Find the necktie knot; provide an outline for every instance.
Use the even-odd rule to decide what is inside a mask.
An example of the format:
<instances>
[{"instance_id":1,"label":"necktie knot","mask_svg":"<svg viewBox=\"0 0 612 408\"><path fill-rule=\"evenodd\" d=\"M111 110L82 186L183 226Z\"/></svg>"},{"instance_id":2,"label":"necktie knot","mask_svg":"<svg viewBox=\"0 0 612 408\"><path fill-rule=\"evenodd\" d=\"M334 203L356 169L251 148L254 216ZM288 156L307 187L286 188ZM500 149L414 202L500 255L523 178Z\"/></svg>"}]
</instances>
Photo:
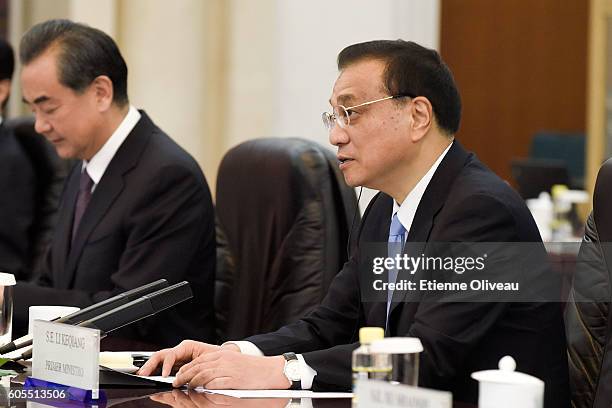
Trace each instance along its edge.
<instances>
[{"instance_id":1,"label":"necktie knot","mask_svg":"<svg viewBox=\"0 0 612 408\"><path fill-rule=\"evenodd\" d=\"M93 181L86 170L84 170L81 174L79 188L81 192L87 192L91 193L91 190L93 186Z\"/></svg>"},{"instance_id":2,"label":"necktie knot","mask_svg":"<svg viewBox=\"0 0 612 408\"><path fill-rule=\"evenodd\" d=\"M390 241L400 241L401 243L401 240L395 239L390 239L393 237L403 237L406 232L405 228L400 221L396 213L393 217L391 223L389 231L389 235Z\"/></svg>"}]
</instances>

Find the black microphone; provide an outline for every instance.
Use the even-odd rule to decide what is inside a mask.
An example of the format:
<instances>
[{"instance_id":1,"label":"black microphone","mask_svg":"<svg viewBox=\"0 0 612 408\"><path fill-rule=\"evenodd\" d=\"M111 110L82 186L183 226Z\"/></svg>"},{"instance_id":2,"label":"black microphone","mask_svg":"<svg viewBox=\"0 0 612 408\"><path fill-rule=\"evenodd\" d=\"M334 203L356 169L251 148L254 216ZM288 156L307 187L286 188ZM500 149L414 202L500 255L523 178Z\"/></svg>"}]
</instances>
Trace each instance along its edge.
<instances>
[{"instance_id":1,"label":"black microphone","mask_svg":"<svg viewBox=\"0 0 612 408\"><path fill-rule=\"evenodd\" d=\"M79 323L78 326L97 329L101 331L101 338L105 337L108 333L150 316L152 316L160 312L192 298L193 294L187 280L143 296L138 299L122 305L93 318ZM32 357L32 350L31 348L19 356L11 360L16 361L23 359L26 360Z\"/></svg>"},{"instance_id":2,"label":"black microphone","mask_svg":"<svg viewBox=\"0 0 612 408\"><path fill-rule=\"evenodd\" d=\"M83 321L91 319L95 317L141 297L142 296L159 290L168 287L168 283L166 279L161 279L154 282L143 285L87 307L64 317L53 319L53 322L75 325ZM5 354L18 349L32 345L32 335L26 335L5 345L0 348L0 355Z\"/></svg>"},{"instance_id":3,"label":"black microphone","mask_svg":"<svg viewBox=\"0 0 612 408\"><path fill-rule=\"evenodd\" d=\"M192 298L193 294L189 284L186 280L179 283L146 295L138 299L118 307L103 314L86 321L80 322L77 326L100 329L102 337L113 331L135 322L158 313Z\"/></svg>"}]
</instances>

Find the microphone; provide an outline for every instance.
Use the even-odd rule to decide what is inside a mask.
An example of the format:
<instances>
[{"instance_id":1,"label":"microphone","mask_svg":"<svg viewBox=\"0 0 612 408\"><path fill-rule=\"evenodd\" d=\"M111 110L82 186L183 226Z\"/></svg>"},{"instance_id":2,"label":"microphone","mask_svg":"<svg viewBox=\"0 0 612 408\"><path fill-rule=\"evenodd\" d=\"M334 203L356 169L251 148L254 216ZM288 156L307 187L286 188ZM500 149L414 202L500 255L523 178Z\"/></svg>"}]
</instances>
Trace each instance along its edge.
<instances>
[{"instance_id":1,"label":"microphone","mask_svg":"<svg viewBox=\"0 0 612 408\"><path fill-rule=\"evenodd\" d=\"M141 297L142 296L159 290L168 287L168 283L166 279L162 279L146 284L131 290L124 292L113 297L87 307L64 317L53 319L53 322L69 324L74 325L104 313ZM32 336L29 334L0 347L0 355L5 354L18 349L32 345Z\"/></svg>"},{"instance_id":2,"label":"microphone","mask_svg":"<svg viewBox=\"0 0 612 408\"><path fill-rule=\"evenodd\" d=\"M101 338L105 337L108 333L150 316L151 316L192 298L193 294L188 282L184 281L143 296L138 299L117 307L91 319L79 323L77 326L98 329L101 333ZM11 360L16 361L23 359L26 360L32 357L32 347L20 356Z\"/></svg>"},{"instance_id":3,"label":"microphone","mask_svg":"<svg viewBox=\"0 0 612 408\"><path fill-rule=\"evenodd\" d=\"M188 282L184 281L171 286L143 296L138 299L118 307L103 314L86 321L79 323L78 326L97 329L101 331L102 336L130 324L156 314L167 309L192 298L193 294Z\"/></svg>"}]
</instances>

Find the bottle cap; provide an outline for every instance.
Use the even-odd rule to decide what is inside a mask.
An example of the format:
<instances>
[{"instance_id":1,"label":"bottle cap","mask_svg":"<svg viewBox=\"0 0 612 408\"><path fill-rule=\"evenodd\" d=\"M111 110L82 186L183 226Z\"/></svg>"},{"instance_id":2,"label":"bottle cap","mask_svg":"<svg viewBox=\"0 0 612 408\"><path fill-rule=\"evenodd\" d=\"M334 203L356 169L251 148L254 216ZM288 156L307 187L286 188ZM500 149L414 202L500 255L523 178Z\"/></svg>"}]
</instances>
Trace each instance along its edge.
<instances>
[{"instance_id":1,"label":"bottle cap","mask_svg":"<svg viewBox=\"0 0 612 408\"><path fill-rule=\"evenodd\" d=\"M568 189L568 187L566 185L562 184L556 184L552 186L551 191L553 198L557 198L564 194Z\"/></svg>"},{"instance_id":2,"label":"bottle cap","mask_svg":"<svg viewBox=\"0 0 612 408\"><path fill-rule=\"evenodd\" d=\"M379 327L362 327L359 331L359 340L361 344L369 344L377 340L384 338L384 329Z\"/></svg>"}]
</instances>

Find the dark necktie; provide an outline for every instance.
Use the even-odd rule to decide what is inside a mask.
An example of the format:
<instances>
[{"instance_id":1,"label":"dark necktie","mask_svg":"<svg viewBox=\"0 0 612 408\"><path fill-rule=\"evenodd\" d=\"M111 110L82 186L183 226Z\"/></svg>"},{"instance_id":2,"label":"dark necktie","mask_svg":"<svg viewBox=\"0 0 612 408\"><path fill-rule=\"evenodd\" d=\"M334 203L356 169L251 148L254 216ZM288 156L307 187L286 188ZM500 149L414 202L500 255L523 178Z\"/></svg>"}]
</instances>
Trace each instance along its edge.
<instances>
[{"instance_id":1,"label":"dark necktie","mask_svg":"<svg viewBox=\"0 0 612 408\"><path fill-rule=\"evenodd\" d=\"M89 177L88 173L85 169L82 173L80 179L79 191L76 202L73 224L72 233L72 240L73 244L77 233L81 220L86 209L91 199L92 192L91 192L93 185L93 180Z\"/></svg>"}]
</instances>

